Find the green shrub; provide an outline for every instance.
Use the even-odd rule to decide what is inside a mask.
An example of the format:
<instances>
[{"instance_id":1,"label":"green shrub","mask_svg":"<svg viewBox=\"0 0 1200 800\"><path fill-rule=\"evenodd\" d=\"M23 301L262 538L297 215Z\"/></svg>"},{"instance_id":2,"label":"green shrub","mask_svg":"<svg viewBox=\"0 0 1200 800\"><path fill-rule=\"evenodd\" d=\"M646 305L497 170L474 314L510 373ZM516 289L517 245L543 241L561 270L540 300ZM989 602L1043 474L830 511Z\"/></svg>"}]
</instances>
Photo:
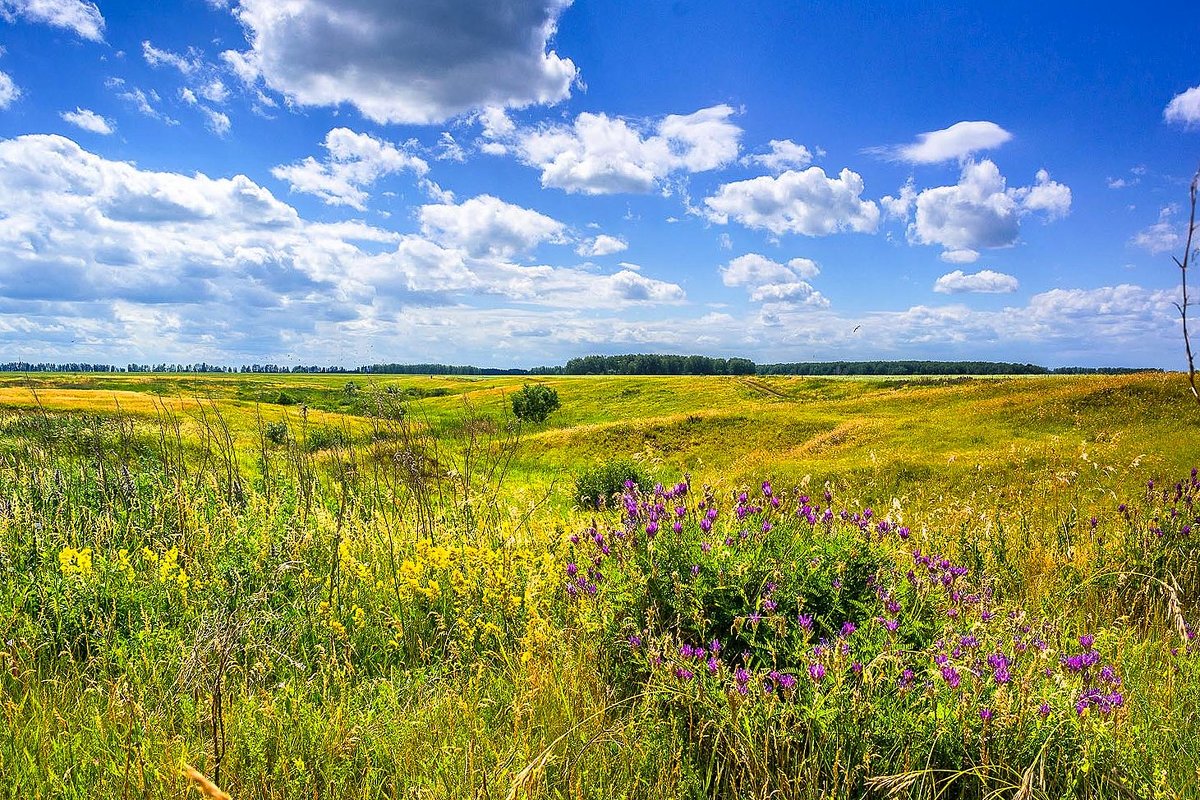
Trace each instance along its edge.
<instances>
[{"instance_id":1,"label":"green shrub","mask_svg":"<svg viewBox=\"0 0 1200 800\"><path fill-rule=\"evenodd\" d=\"M520 420L539 424L545 421L551 413L560 407L560 401L556 390L540 384L528 384L512 396L512 407L514 415Z\"/></svg>"},{"instance_id":2,"label":"green shrub","mask_svg":"<svg viewBox=\"0 0 1200 800\"><path fill-rule=\"evenodd\" d=\"M288 427L286 421L280 420L267 424L264 431L266 439L272 443L278 445L284 444L288 439Z\"/></svg>"},{"instance_id":3,"label":"green shrub","mask_svg":"<svg viewBox=\"0 0 1200 800\"><path fill-rule=\"evenodd\" d=\"M310 428L306 433L305 440L305 446L308 451L313 452L323 449L347 446L350 442L348 435L342 429L329 427Z\"/></svg>"},{"instance_id":4,"label":"green shrub","mask_svg":"<svg viewBox=\"0 0 1200 800\"><path fill-rule=\"evenodd\" d=\"M607 462L585 470L577 476L575 486L575 497L584 506L590 508L598 508L603 504L610 504L613 496L625 490L627 480L639 487L649 488L649 480L640 468L629 460L620 459Z\"/></svg>"}]
</instances>

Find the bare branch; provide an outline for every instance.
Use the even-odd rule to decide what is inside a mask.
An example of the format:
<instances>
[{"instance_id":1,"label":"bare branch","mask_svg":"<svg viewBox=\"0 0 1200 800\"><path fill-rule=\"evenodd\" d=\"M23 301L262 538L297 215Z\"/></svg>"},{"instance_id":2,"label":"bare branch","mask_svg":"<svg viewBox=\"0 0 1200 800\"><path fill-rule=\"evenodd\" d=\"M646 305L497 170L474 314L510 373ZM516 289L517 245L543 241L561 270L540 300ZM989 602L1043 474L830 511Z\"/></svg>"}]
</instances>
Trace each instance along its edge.
<instances>
[{"instance_id":1,"label":"bare branch","mask_svg":"<svg viewBox=\"0 0 1200 800\"><path fill-rule=\"evenodd\" d=\"M1196 402L1200 405L1200 396L1196 384L1196 369L1187 322L1187 310L1189 306L1187 280L1187 272L1193 253L1193 237L1197 227L1196 220L1197 193L1200 186L1200 169L1198 169L1190 185L1189 195L1190 199L1190 209L1188 229L1182 261L1173 257L1181 272L1182 294L1182 303L1175 306L1180 310L1188 369L1189 386Z\"/></svg>"}]
</instances>

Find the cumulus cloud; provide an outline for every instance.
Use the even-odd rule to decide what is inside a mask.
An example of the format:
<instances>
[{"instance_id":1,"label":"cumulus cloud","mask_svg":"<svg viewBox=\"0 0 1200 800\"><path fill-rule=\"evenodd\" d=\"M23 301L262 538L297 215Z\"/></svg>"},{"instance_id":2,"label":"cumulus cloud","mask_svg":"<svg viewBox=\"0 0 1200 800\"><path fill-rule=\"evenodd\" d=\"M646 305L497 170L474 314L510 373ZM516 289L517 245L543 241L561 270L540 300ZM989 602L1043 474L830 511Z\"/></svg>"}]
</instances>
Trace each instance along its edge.
<instances>
[{"instance_id":1,"label":"cumulus cloud","mask_svg":"<svg viewBox=\"0 0 1200 800\"><path fill-rule=\"evenodd\" d=\"M886 195L880 199L880 205L889 218L907 219L911 213L917 196L914 180L910 177L901 188L896 196Z\"/></svg>"},{"instance_id":2,"label":"cumulus cloud","mask_svg":"<svg viewBox=\"0 0 1200 800\"><path fill-rule=\"evenodd\" d=\"M762 166L773 173L777 173L787 169L802 169L810 165L813 159L811 151L803 145L786 140L770 140L768 153L748 155L742 159L742 163L747 166L757 164Z\"/></svg>"},{"instance_id":3,"label":"cumulus cloud","mask_svg":"<svg viewBox=\"0 0 1200 800\"><path fill-rule=\"evenodd\" d=\"M682 302L685 298L684 290L676 284L649 278L631 270L624 270L604 279L608 291L615 299L636 302L675 303Z\"/></svg>"},{"instance_id":4,"label":"cumulus cloud","mask_svg":"<svg viewBox=\"0 0 1200 800\"><path fill-rule=\"evenodd\" d=\"M506 108L555 103L567 97L578 73L574 64L549 48L559 17L570 0L463 0L450 5L432 0L397 4L388 0L239 0L233 12L246 31L249 51L227 51L223 57L245 81L261 81L301 106L336 106L347 102L374 122L428 124L490 106Z\"/></svg>"},{"instance_id":5,"label":"cumulus cloud","mask_svg":"<svg viewBox=\"0 0 1200 800\"><path fill-rule=\"evenodd\" d=\"M807 258L794 258L784 264L755 253L749 253L733 259L719 271L725 286L746 288L751 301L756 302L772 301L776 302L795 301L821 307L828 306L828 301L807 282L821 273L817 264Z\"/></svg>"},{"instance_id":6,"label":"cumulus cloud","mask_svg":"<svg viewBox=\"0 0 1200 800\"><path fill-rule=\"evenodd\" d=\"M843 231L873 233L879 224L880 212L876 203L861 198L864 186L861 176L845 168L836 178L827 176L821 168L811 167L801 172L788 170L776 177L764 176L722 185L715 195L705 198L708 219L719 224L726 224L732 218L746 227L765 229L777 235L797 233L809 236L821 236Z\"/></svg>"},{"instance_id":7,"label":"cumulus cloud","mask_svg":"<svg viewBox=\"0 0 1200 800\"><path fill-rule=\"evenodd\" d=\"M14 101L20 97L21 92L12 79L7 73L0 71L0 109L7 109Z\"/></svg>"},{"instance_id":8,"label":"cumulus cloud","mask_svg":"<svg viewBox=\"0 0 1200 800\"><path fill-rule=\"evenodd\" d=\"M1186 90L1172 98L1164 110L1163 117L1165 122L1181 124L1190 127L1200 124L1200 85Z\"/></svg>"},{"instance_id":9,"label":"cumulus cloud","mask_svg":"<svg viewBox=\"0 0 1200 800\"><path fill-rule=\"evenodd\" d=\"M566 226L559 221L533 210L505 202L491 195L481 195L459 204L431 204L420 207L418 215L423 235L444 245L461 248L473 255L488 255L508 258L531 251L542 242L563 242Z\"/></svg>"},{"instance_id":10,"label":"cumulus cloud","mask_svg":"<svg viewBox=\"0 0 1200 800\"><path fill-rule=\"evenodd\" d=\"M893 160L916 164L928 164L963 159L981 151L995 149L1012 139L1012 134L993 122L987 121L962 121L941 130L919 134L916 142L910 144L872 148L871 152Z\"/></svg>"},{"instance_id":11,"label":"cumulus cloud","mask_svg":"<svg viewBox=\"0 0 1200 800\"><path fill-rule=\"evenodd\" d=\"M1032 187L1009 188L994 162L986 160L965 163L957 185L928 188L915 197L916 219L908 228L909 241L921 244L941 244L950 254L944 259L956 263L968 263L976 258L980 249L1006 247L1015 244L1019 234L1021 217L1039 211L1049 220L1068 214L1071 202L1070 188L1051 180L1046 170L1039 171Z\"/></svg>"},{"instance_id":12,"label":"cumulus cloud","mask_svg":"<svg viewBox=\"0 0 1200 800\"><path fill-rule=\"evenodd\" d=\"M970 274L966 274L961 270L955 270L938 278L933 287L934 292L947 294L968 293L1008 293L1015 292L1019 286L1017 279L1013 276L986 269Z\"/></svg>"},{"instance_id":13,"label":"cumulus cloud","mask_svg":"<svg viewBox=\"0 0 1200 800\"><path fill-rule=\"evenodd\" d=\"M1066 216L1069 212L1072 199L1071 191L1067 186L1051 180L1047 170L1041 169L1035 174L1035 182L1033 186L1014 189L1014 196L1024 211L1042 211L1050 221Z\"/></svg>"},{"instance_id":14,"label":"cumulus cloud","mask_svg":"<svg viewBox=\"0 0 1200 800\"><path fill-rule=\"evenodd\" d=\"M82 38L97 42L103 41L105 21L98 8L94 3L77 0L0 0L0 16L10 22L20 17L29 22L46 24L63 29L72 31Z\"/></svg>"},{"instance_id":15,"label":"cumulus cloud","mask_svg":"<svg viewBox=\"0 0 1200 800\"><path fill-rule=\"evenodd\" d=\"M719 105L686 115L670 115L653 124L633 122L601 113L580 113L571 125L548 125L533 129L512 131L512 145L523 162L541 170L541 185L585 194L642 193L661 188L663 181L676 172L696 173L716 169L737 159L741 129L730 120L735 111L728 105Z\"/></svg>"},{"instance_id":16,"label":"cumulus cloud","mask_svg":"<svg viewBox=\"0 0 1200 800\"><path fill-rule=\"evenodd\" d=\"M78 107L72 112L61 112L60 116L63 120L84 130L102 135L109 135L113 133L114 128L111 121L91 110Z\"/></svg>"},{"instance_id":17,"label":"cumulus cloud","mask_svg":"<svg viewBox=\"0 0 1200 800\"><path fill-rule=\"evenodd\" d=\"M221 178L150 171L92 154L62 136L33 135L0 142L0 347L16 356L56 357L71 347L83 347L93 361L170 357L216 361L300 352L323 361L347 359L325 349L336 340L339 350L355 341L444 348L451 335L471 340L500 297L521 305L546 328L573 314L618 315L621 307L682 303L686 296L679 285L623 269L607 275L576 267L512 264L504 256L557 236L562 224L518 207L501 208L491 222L472 228L495 199L455 210L434 209L425 214L429 227L420 234L400 234L356 221L313 223L245 176ZM439 329L416 331L406 322L422 309L438 308L429 318ZM461 321L479 315L462 327L445 328L455 308ZM497 347L496 326L478 340ZM501 315L524 318L510 302Z\"/></svg>"},{"instance_id":18,"label":"cumulus cloud","mask_svg":"<svg viewBox=\"0 0 1200 800\"><path fill-rule=\"evenodd\" d=\"M425 161L390 142L365 133L358 133L346 128L335 128L328 132L322 144L327 153L321 162L310 156L298 162L273 168L272 173L276 178L287 182L293 191L315 195L330 205L343 205L364 211L368 197L366 189L382 176L407 171L423 177L428 171L428 165Z\"/></svg>"},{"instance_id":19,"label":"cumulus cloud","mask_svg":"<svg viewBox=\"0 0 1200 800\"><path fill-rule=\"evenodd\" d=\"M628 244L624 239L605 234L601 234L593 238L588 239L580 243L576 250L579 255L587 257L599 257L622 252L628 249Z\"/></svg>"}]
</instances>

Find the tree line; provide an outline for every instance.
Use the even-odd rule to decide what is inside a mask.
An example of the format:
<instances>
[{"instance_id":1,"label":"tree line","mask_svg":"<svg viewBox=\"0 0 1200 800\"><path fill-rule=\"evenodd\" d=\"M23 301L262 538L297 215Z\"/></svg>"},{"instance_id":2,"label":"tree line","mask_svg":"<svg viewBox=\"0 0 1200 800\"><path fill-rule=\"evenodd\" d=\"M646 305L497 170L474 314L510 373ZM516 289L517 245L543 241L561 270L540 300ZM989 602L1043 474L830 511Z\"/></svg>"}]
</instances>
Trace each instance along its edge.
<instances>
[{"instance_id":1,"label":"tree line","mask_svg":"<svg viewBox=\"0 0 1200 800\"><path fill-rule=\"evenodd\" d=\"M200 373L285 374L408 374L489 376L494 375L753 375L852 376L1047 374L1125 374L1134 372L1163 370L1126 367L1066 367L1052 368L1026 363L975 361L890 360L758 364L746 358L717 358L699 355L645 354L619 355L595 355L573 358L560 366L543 366L530 369L505 369L434 363L381 363L348 368L340 366L253 364L232 367L205 363L185 364L172 363L115 365L72 362L35 362L14 361L0 364L0 372Z\"/></svg>"}]
</instances>

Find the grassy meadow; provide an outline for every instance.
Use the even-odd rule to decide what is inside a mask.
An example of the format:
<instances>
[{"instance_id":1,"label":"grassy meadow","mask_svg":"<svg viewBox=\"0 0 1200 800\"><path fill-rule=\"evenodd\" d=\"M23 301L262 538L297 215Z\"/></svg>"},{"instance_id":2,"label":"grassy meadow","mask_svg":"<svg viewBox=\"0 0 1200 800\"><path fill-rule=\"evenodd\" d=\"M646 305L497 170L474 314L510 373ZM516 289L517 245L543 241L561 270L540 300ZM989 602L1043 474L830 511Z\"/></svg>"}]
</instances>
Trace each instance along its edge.
<instances>
[{"instance_id":1,"label":"grassy meadow","mask_svg":"<svg viewBox=\"0 0 1200 800\"><path fill-rule=\"evenodd\" d=\"M1200 521L1200 415L1180 374L990 378L548 377L87 374L0 375L0 796L59 797L407 798L1200 798L1200 540L1191 528ZM543 425L516 422L508 398L528 380L554 387L562 405Z\"/></svg>"}]
</instances>

